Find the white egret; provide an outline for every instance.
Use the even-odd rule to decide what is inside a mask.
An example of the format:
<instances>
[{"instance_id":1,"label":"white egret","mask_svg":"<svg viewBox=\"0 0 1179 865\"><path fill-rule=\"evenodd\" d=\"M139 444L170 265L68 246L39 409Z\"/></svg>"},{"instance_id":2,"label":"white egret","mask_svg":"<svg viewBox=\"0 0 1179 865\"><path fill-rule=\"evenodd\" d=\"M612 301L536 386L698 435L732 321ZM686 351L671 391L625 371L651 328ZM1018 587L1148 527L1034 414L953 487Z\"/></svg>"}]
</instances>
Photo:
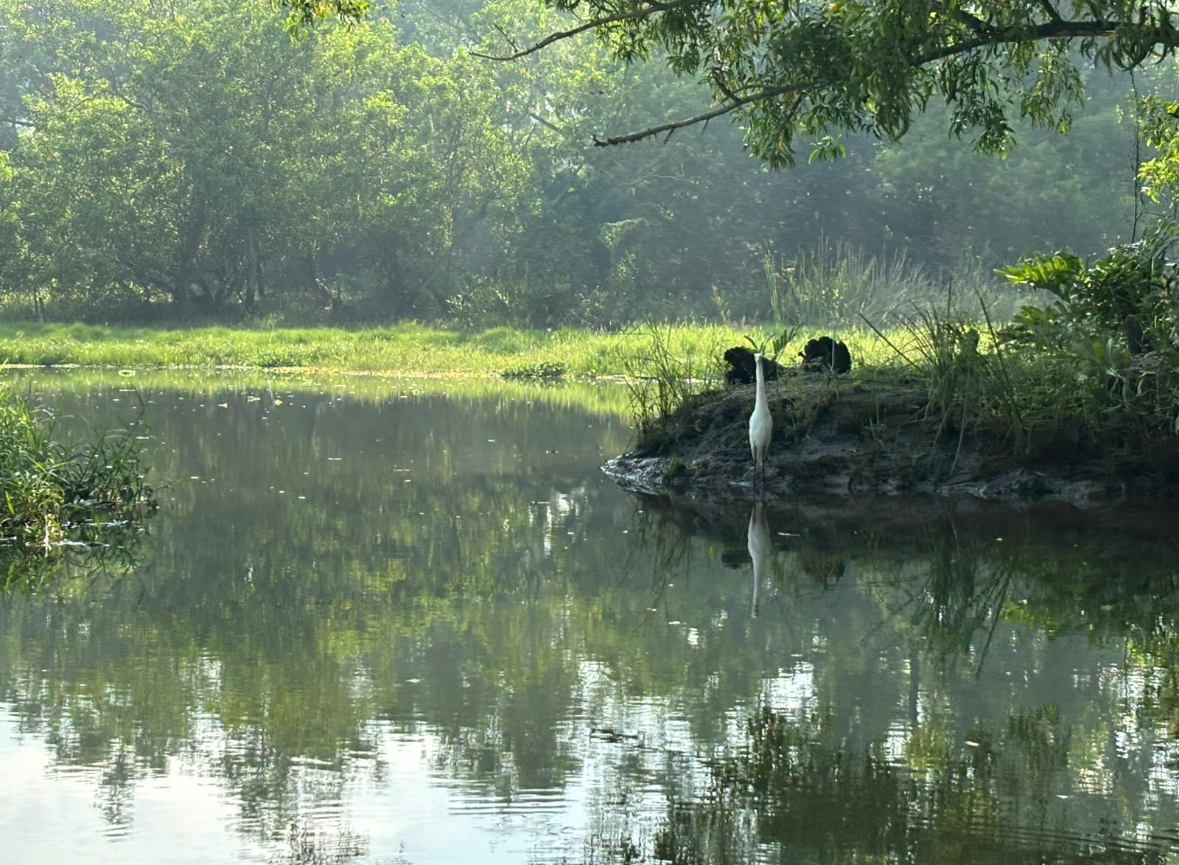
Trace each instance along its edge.
<instances>
[{"instance_id":1,"label":"white egret","mask_svg":"<svg viewBox=\"0 0 1179 865\"><path fill-rule=\"evenodd\" d=\"M765 381L762 363L763 355L759 353L755 355L756 375L756 393L755 406L749 421L749 441L756 470L761 473L764 481L764 462L771 438L772 428L772 421L765 393Z\"/></svg>"}]
</instances>

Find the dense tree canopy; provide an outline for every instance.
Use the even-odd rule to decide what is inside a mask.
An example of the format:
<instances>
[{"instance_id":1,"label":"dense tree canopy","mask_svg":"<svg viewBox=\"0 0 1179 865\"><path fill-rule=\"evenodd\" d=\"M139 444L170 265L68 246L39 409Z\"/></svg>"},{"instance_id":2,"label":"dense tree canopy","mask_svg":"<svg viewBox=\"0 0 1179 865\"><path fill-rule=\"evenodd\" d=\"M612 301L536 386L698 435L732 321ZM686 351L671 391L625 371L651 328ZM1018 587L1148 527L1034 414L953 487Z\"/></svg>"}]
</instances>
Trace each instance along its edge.
<instances>
[{"instance_id":1,"label":"dense tree canopy","mask_svg":"<svg viewBox=\"0 0 1179 865\"><path fill-rule=\"evenodd\" d=\"M293 47L276 29L266 6L209 0L175 3L169 11L145 0L4 4L1 12L16 77L31 83L6 113L17 127L31 129L12 151L11 209L29 243L22 274L33 285L75 286L80 292L118 290L146 301L159 294L214 310L237 297L250 309L265 290L265 269L317 284L313 257L319 248L344 248L373 273L391 309L411 305L456 213L494 196L514 196L522 175L511 158L498 158L508 133L489 119L492 88L459 87L461 58L438 62L418 46L399 44L389 21L375 21L362 28L341 28Z\"/></svg>"},{"instance_id":2,"label":"dense tree canopy","mask_svg":"<svg viewBox=\"0 0 1179 865\"><path fill-rule=\"evenodd\" d=\"M982 151L1003 151L1011 142L1013 113L1042 126L1066 129L1084 89L1077 59L1086 58L1107 69L1132 69L1170 56L1179 45L1179 13L1167 2L1138 3L1127 0L916 0L779 4L749 0L547 0L552 7L577 14L582 22L500 56L514 60L591 30L623 60L644 59L659 51L674 72L696 75L709 84L717 106L697 115L598 141L602 144L629 142L733 113L748 126L747 143L754 154L774 166L792 162L797 135L817 137L816 146L822 154L837 146L829 136L862 131L893 140L903 135L936 95L949 107L949 127L955 134L971 134ZM353 21L363 15L368 5L354 0L285 0L293 26L306 25L332 10Z\"/></svg>"},{"instance_id":3,"label":"dense tree canopy","mask_svg":"<svg viewBox=\"0 0 1179 865\"><path fill-rule=\"evenodd\" d=\"M983 158L946 137L946 127L964 129L962 101L910 100L904 127L883 125L877 102L809 93L777 133L760 121L786 104L770 98L737 106L721 93L714 107L749 126L753 152L778 165L802 139L843 160L770 173L741 147L741 130L723 120L631 147L592 147L594 136L678 124L710 100L681 59L726 21L713 6L681 43L669 38L673 10L616 22L603 37L561 38L509 62L485 59L523 51L571 28L568 13L535 0L410 0L370 8L350 26L323 19L292 42L268 3L221 0L0 0L0 313L116 318L290 310L295 317L442 318L474 324L615 324L648 316L717 315L768 316L775 284L801 291L797 254L817 249L908 255L909 266L983 274L1032 250L1065 245L1092 254L1131 236L1135 211L1135 136L1129 80L1083 63L1078 39L1055 73L1077 85L1046 92L1043 52L1058 42L1034 44L1026 79L1017 79L982 48L954 56L953 63L979 62L972 86L1008 113L1021 111L1014 87L1037 85L1054 119L1053 129L1027 129L1001 159ZM1152 108L1140 151L1147 189L1163 206L1175 181L1169 92L1175 77L1170 63L1143 68L1136 81ZM943 76L947 59L905 78L910 95ZM325 2L292 10L325 16L341 7ZM826 7L812 11L819 33L834 27ZM798 11L772 24L785 32L802 26ZM760 84L728 77L723 86L751 92ZM741 74L771 75L767 58ZM1100 56L1111 36L1089 46ZM653 62L622 63L645 52ZM1073 135L1055 134L1067 118ZM888 140L905 127L904 143Z\"/></svg>"}]
</instances>

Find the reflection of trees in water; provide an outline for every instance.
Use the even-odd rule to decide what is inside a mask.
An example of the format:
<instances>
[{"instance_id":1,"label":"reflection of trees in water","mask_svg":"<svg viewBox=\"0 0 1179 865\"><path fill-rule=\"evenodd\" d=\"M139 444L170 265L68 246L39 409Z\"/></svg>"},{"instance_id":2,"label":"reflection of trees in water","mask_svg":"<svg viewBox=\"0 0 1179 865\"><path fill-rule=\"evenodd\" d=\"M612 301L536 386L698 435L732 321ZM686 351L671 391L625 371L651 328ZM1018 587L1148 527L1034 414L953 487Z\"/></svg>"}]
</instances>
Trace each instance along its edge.
<instances>
[{"instance_id":1,"label":"reflection of trees in water","mask_svg":"<svg viewBox=\"0 0 1179 865\"><path fill-rule=\"evenodd\" d=\"M138 515L143 521L110 520L78 522L69 526L69 538L47 550L22 548L0 542L0 596L10 597L35 593L70 594L93 579L110 579L131 573L140 565L149 537L150 523L146 520L155 512L146 510Z\"/></svg>"},{"instance_id":2,"label":"reflection of trees in water","mask_svg":"<svg viewBox=\"0 0 1179 865\"><path fill-rule=\"evenodd\" d=\"M487 444L499 430L518 424L550 444L589 426L576 414L546 433L530 407L494 404L463 423L468 450L453 442L436 443L436 459L420 459L414 448L429 440L433 410L404 412L404 423L370 410L309 412L271 432L252 402L210 448L212 405L192 411L176 406L155 427L169 448L160 471L201 479L179 485L145 568L120 583L75 583L65 597L16 599L0 611L0 697L10 704L22 730L42 734L60 764L100 767L104 811L113 822L129 819L133 787L144 774L166 772L170 757L182 758L192 771L217 777L238 803L240 828L264 838L281 839L307 798L341 799L343 787L360 776L381 779L378 740L389 729L437 738L437 763L463 778L486 779L494 796L563 784L576 765L561 726L577 683L576 640L561 602L594 515L587 490L548 469L538 441L529 460ZM283 469L304 487L281 499L265 482Z\"/></svg>"},{"instance_id":3,"label":"reflection of trees in water","mask_svg":"<svg viewBox=\"0 0 1179 865\"><path fill-rule=\"evenodd\" d=\"M822 527L798 542L779 541L774 591L791 605L832 587L815 562L844 561L857 589L842 615L842 629L860 637L840 642L820 624L815 635L827 637L807 704L778 710L772 687L729 757L709 764L709 781L685 797L669 797L668 815L656 830L617 829L598 838L603 861L651 858L679 862L813 861L1014 862L1068 861L1163 862L1174 842L1179 766L1169 732L1173 726L1177 600L1172 589L1175 542L1166 527L1124 534L1121 528L1084 527L1057 536L1038 536L1031 521L1020 531L953 532L953 526L930 526L910 538L846 534L838 546ZM853 612L854 595L869 598L876 616ZM1032 677L1031 686L1007 688L1010 677ZM865 686L861 697L848 700L848 684ZM682 532L682 521L670 519L662 532ZM891 655L891 661L873 668L870 658ZM888 680L868 685L864 672ZM905 711L888 711L889 699Z\"/></svg>"},{"instance_id":4,"label":"reflection of trees in water","mask_svg":"<svg viewBox=\"0 0 1179 865\"><path fill-rule=\"evenodd\" d=\"M750 720L742 745L734 755L714 764L706 791L697 801L673 803L650 848L658 859L676 863L745 863L754 861L1024 863L1093 861L1134 863L1169 862L1165 844L1118 837L1100 802L1058 799L1040 779L1067 769L1068 736L1052 708L1013 713L1006 728L973 730L970 744L939 742L917 765L887 756L876 743L854 743L833 734L833 725L822 714L790 719L767 708Z\"/></svg>"},{"instance_id":5,"label":"reflection of trees in water","mask_svg":"<svg viewBox=\"0 0 1179 865\"><path fill-rule=\"evenodd\" d=\"M1174 540L1090 525L1045 537L1034 520L921 519L905 530L863 519L824 520L802 512L766 515L772 545L760 584L759 616L752 620L750 572L725 569L719 559L748 570L749 511L687 523L644 503L642 515L584 482L583 464L553 469L544 447L564 437L587 464L597 445L577 438L587 419L490 404L453 424L457 439L429 438L437 403L426 400L407 413L397 407L301 409L272 429L281 407L173 408L152 426L170 450L162 458L165 472L206 480L178 486L140 566L120 580L61 582L54 597L10 597L0 612L0 692L24 730L43 736L60 764L98 768L109 820L132 820L135 784L176 760L217 781L237 803L240 831L288 847L292 825L331 835L305 822L308 801L341 801L357 779L379 783L390 771L379 756L384 736L428 738L432 769L462 781L463 794L504 804L563 789L593 771L591 854L606 860L674 851L684 861L794 860L1002 861L999 850L1020 862L1037 845L1062 862L1103 840L1112 846L1136 827L1177 823L1167 731L1176 711L1176 601L1171 582ZM519 425L519 441L488 443Z\"/></svg>"}]
</instances>

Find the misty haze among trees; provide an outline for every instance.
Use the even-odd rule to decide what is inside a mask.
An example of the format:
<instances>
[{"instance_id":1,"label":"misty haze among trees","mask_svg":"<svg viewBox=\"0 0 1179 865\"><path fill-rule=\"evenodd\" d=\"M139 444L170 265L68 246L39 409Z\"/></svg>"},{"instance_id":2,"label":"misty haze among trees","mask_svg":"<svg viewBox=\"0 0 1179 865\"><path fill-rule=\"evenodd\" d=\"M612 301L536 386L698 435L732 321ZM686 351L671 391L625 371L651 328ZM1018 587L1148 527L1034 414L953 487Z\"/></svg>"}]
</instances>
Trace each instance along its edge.
<instances>
[{"instance_id":1,"label":"misty haze among trees","mask_svg":"<svg viewBox=\"0 0 1179 865\"><path fill-rule=\"evenodd\" d=\"M899 142L848 136L842 159L809 161L804 148L793 168L772 172L744 151L742 129L725 119L623 147L593 147L592 136L623 132L696 113L709 105L709 91L655 62L622 65L590 33L507 63L472 56L534 42L569 20L533 0L413 0L375 7L359 26L326 22L293 41L270 4L237 0L0 0L0 312L11 318L46 317L117 321L280 314L293 320L386 321L413 318L486 326L614 325L647 317L767 317L776 291L792 290L795 268L876 268L898 286L995 283L992 270L1034 250L1066 247L1086 256L1132 238L1136 213L1135 167L1149 155L1134 121L1132 87L1166 92L1177 83L1170 63L1138 70L1136 80L1081 64L1085 93L1067 136L1045 129L1017 128L1018 146L1002 157L983 155L947 134L946 110L931 107Z\"/></svg>"},{"instance_id":2,"label":"misty haze among trees","mask_svg":"<svg viewBox=\"0 0 1179 865\"><path fill-rule=\"evenodd\" d=\"M21 863L223 862L646 863L1163 863L1179 852L1179 602L1175 574L1179 480L1179 4L1170 0L343 0L0 0L0 767L0 835Z\"/></svg>"}]
</instances>

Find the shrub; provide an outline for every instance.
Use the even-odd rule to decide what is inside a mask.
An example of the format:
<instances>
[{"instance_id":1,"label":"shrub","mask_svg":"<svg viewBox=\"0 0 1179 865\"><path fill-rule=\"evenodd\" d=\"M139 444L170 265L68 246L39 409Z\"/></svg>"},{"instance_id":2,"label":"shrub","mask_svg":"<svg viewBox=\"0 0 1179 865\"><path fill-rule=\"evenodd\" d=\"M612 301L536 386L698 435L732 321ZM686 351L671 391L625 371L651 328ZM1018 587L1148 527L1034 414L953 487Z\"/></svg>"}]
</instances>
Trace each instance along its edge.
<instances>
[{"instance_id":1,"label":"shrub","mask_svg":"<svg viewBox=\"0 0 1179 865\"><path fill-rule=\"evenodd\" d=\"M1068 349L1078 341L1103 341L1122 332L1130 315L1137 318L1149 343L1157 348L1171 341L1174 318L1177 274L1175 264L1166 258L1179 236L1179 230L1172 222L1161 223L1140 241L1115 247L1088 266L1081 258L1065 250L1050 255L1038 254L999 271L1012 282L1050 293L1055 298L1045 306L1023 306L1003 333L1008 340L1051 349Z\"/></svg>"},{"instance_id":2,"label":"shrub","mask_svg":"<svg viewBox=\"0 0 1179 865\"><path fill-rule=\"evenodd\" d=\"M1003 343L1061 361L1069 379L1082 387L1089 416L1100 414L1103 431L1124 437L1125 433L1172 436L1179 431L1179 340L1175 325L1179 290L1179 273L1168 255L1179 239L1179 229L1172 223L1163 221L1138 242L1116 246L1090 264L1068 251L1033 256L1001 271L1009 280L1049 293L1054 299L1044 306L1024 306L1000 334Z\"/></svg>"}]
</instances>

